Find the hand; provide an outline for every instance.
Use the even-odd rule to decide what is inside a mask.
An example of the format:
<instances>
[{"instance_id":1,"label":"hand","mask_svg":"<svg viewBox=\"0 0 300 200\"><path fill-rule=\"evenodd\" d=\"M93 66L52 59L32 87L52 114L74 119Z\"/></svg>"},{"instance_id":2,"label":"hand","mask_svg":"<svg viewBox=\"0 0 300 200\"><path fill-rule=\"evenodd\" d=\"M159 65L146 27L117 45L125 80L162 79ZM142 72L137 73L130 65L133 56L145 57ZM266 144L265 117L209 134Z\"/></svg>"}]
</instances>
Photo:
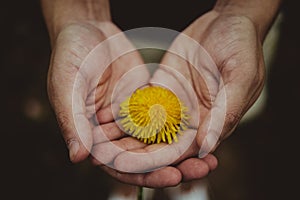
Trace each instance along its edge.
<instances>
[{"instance_id":1,"label":"hand","mask_svg":"<svg viewBox=\"0 0 300 200\"><path fill-rule=\"evenodd\" d=\"M55 111L56 116L64 137L69 149L70 159L74 162L78 162L86 158L89 154L94 143L92 133L95 126L92 122L95 113L93 109L98 110L108 108L111 102L111 98L113 90L118 80L127 72L134 67L144 64L138 53L134 51L120 57L112 63L108 62L116 57L118 52L114 49L123 50L133 49L131 44L116 26L109 22L97 22L90 21L82 22L72 23L62 29L55 40L50 67L48 75L48 90L50 101ZM145 66L135 70L136 78L133 80L127 79L125 85L138 86L147 83L149 79L149 74ZM116 40L112 40L112 42L107 42L105 47L97 48L98 56L92 56L86 61L86 57L97 45L109 37L120 33ZM79 69L85 60L87 65L91 65L95 62L97 66L86 66L86 69ZM104 115L99 118L100 123L107 121L110 116ZM103 72L102 77L99 83L97 75ZM106 70L106 64L110 64ZM115 45L119 45L117 49Z\"/></svg>"},{"instance_id":2,"label":"hand","mask_svg":"<svg viewBox=\"0 0 300 200\"><path fill-rule=\"evenodd\" d=\"M164 145L145 145L131 137L125 137L114 121L111 108L110 101L112 90L122 76L135 66L143 64L136 51L122 56L105 69L106 60L111 60L119 46L132 49L125 37L118 44L114 43L102 49L102 53L94 61L100 66L93 68L105 72L98 83L98 77L92 75L93 70L89 71L88 76L79 69L86 57L94 47L111 35L121 32L110 22L109 5L108 0L86 1L41 0L46 21L54 48L49 71L48 86L49 96L70 151L71 161L77 162L86 158L92 148L95 155L104 155L101 159L109 163L113 163L117 169L128 171L137 171L162 167L155 171L144 174L137 174L123 173L103 166L103 169L118 179L124 182L151 187L161 187L175 185L182 180L189 180L202 177L215 168L217 164L216 158L209 153L204 159L191 158L198 153L200 144L208 153L217 141L229 135L237 124L241 117L256 99L262 87L263 74L263 65L260 44L280 4L280 0L271 0L262 2L254 1L218 1L219 12L212 11L201 17L183 32L203 45L215 61L222 76L223 81L205 81L189 64L177 56L168 53L162 63L172 67L183 74L188 81L184 83L174 81L175 74L171 71L165 70L164 64L151 80L159 83L165 81L169 82L168 86L178 92L179 88L187 83L192 84L196 92L199 104L201 126L196 130L197 126L191 125L185 136L190 135L189 139L196 137L187 151L183 151L181 143L168 145L166 149L168 154L151 154ZM207 131L208 120L213 113L218 114L218 109L223 111L226 106L225 125L220 137ZM149 75L143 66L132 79L129 78L123 87L135 88L148 82ZM176 51L185 52L194 63L202 62L196 52L178 39L171 48ZM95 126L92 121L94 110L98 110L97 115L100 126ZM225 7L235 9L235 14L221 14ZM124 147L110 152L112 146L106 141L111 139L114 146ZM218 98L226 90L226 104ZM149 152L148 158L145 154L136 156L129 152ZM254 26L252 22L246 16L251 16L258 26ZM206 93L210 87L215 89L211 95ZM207 70L215 79L217 73ZM212 140L208 141L205 137L212 135ZM212 125L219 125L217 118ZM185 103L189 104L189 99L184 99ZM83 84L74 84L79 80ZM192 118L197 117L191 113ZM93 95L97 96L95 101Z\"/></svg>"},{"instance_id":3,"label":"hand","mask_svg":"<svg viewBox=\"0 0 300 200\"><path fill-rule=\"evenodd\" d=\"M215 62L218 72L208 66L209 62L202 52L194 48L190 45L182 42L182 38L179 37L172 46L171 50L177 52L182 52L187 56L190 63L172 54L167 54L161 64L174 67L178 71L185 75L185 77L194 87L198 99L201 115L200 119L201 125L197 131L197 143L199 147L205 146L203 150L211 151L215 149L216 145L231 134L238 124L241 118L254 103L262 90L264 83L265 70L264 65L262 49L262 39L259 35L258 31L252 21L248 18L240 15L226 14L211 11L198 19L183 32L183 33L192 38L204 47ZM166 69L162 66L160 71L157 72L157 76L165 76L170 75L174 77L174 73ZM221 124L224 124L222 128L222 132L212 131ZM200 66L203 68L202 72L208 72L203 78L204 74L198 73L200 70L196 68ZM211 119L212 115L217 116L215 119ZM195 53L190 50L195 49ZM223 114L225 118L219 116ZM212 130L208 132L210 126Z\"/></svg>"},{"instance_id":4,"label":"hand","mask_svg":"<svg viewBox=\"0 0 300 200\"><path fill-rule=\"evenodd\" d=\"M190 63L205 64L204 58L199 56L199 52L188 43L184 43L180 36L170 48L170 52L180 52L188 57L189 62L171 53L167 53L163 60L160 68L150 81L166 85L179 94L186 82L178 81L178 75L164 66L170 66L185 77L194 88L199 106L200 114L200 127L192 125L179 140L177 144L168 145L166 149L167 154L157 153L149 154L166 145L162 144L145 145L132 138L119 138L123 134L118 131L118 137L112 138L114 144L124 150L111 151L105 158L108 163L113 162L115 168L121 171L134 172L148 170L163 167L156 171L145 174L131 175L135 179L129 180L130 174L107 170L113 175L126 182L131 181L141 185L152 186L146 181L148 176L155 177L149 180L155 186L161 186L155 181L162 180L168 181L160 184L166 186L178 183L182 179L187 180L204 177L212 169L216 168L216 159L210 154L204 159L192 158L199 154L199 148L203 147L200 153L205 155L215 149L219 142L231 134L241 118L258 97L262 89L264 80L264 66L261 45L262 40L259 36L253 22L246 17L237 15L221 14L215 11L211 11L197 20L183 32L185 34L204 46L214 61L217 67L217 74L212 68L208 74L212 77L204 77ZM183 138L195 137L196 138L187 151L181 150ZM99 144L94 150L100 152L108 152L109 146L105 143ZM186 105L192 105L190 91L186 91L186 98L182 95ZM222 132L211 131L208 127L218 127L221 123ZM206 165L205 173L196 174ZM191 112L192 119L198 113ZM211 119L212 115L217 116L215 119ZM210 66L204 66L208 71ZM219 74L221 79L215 79ZM209 92L208 88L215 88ZM191 161L195 165L189 165ZM173 166L164 167L170 164Z\"/></svg>"}]
</instances>

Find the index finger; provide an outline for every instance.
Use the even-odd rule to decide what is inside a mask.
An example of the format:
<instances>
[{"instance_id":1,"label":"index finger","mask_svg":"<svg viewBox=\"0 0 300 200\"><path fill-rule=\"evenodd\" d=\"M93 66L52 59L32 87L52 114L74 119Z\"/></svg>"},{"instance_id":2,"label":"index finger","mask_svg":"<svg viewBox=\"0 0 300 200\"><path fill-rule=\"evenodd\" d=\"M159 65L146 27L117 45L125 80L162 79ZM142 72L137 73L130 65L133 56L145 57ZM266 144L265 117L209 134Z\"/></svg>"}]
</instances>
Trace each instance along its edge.
<instances>
[{"instance_id":1,"label":"index finger","mask_svg":"<svg viewBox=\"0 0 300 200\"><path fill-rule=\"evenodd\" d=\"M174 164L185 158L197 155L199 149L198 148L195 138L196 134L196 130L186 130L183 135L178 137L179 142L176 142L172 144L168 144L164 143L148 145L143 148L138 148L122 152L117 155L114 161L114 166L117 170L125 172L136 173L143 172L152 171L158 168L164 167L168 165Z\"/></svg>"}]
</instances>

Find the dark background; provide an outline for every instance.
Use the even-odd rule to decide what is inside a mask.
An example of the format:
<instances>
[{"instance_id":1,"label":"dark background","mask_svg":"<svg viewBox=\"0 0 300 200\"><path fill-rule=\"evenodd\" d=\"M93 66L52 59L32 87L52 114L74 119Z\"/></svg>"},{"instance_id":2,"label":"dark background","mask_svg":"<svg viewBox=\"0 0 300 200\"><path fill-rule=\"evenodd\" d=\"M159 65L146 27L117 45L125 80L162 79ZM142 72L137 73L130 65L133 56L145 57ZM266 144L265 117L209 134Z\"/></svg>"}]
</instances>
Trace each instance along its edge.
<instances>
[{"instance_id":1,"label":"dark background","mask_svg":"<svg viewBox=\"0 0 300 200\"><path fill-rule=\"evenodd\" d=\"M68 154L47 99L46 84L46 77L50 53L49 40L40 9L38 1L3 1L0 14L1 36L0 60L1 70L0 86L1 98L1 128L1 165L1 188L0 199L7 199L106 199L112 187L115 182L97 168L93 167L87 162L75 165L71 164L68 160ZM299 158L298 141L300 132L298 128L299 123L300 81L299 75L300 55L299 7L296 1L284 1L282 8L284 16L279 44L273 65L268 80L268 94L267 105L262 114L252 121L238 127L234 134L222 144L216 153L220 164L217 170L209 175L208 179L213 198L218 200L289 199L295 199L294 195L298 193L299 180L297 163ZM147 26L159 26L180 31L197 17L212 7L213 1L181 1L176 3L172 1L121 1L113 0L112 5L113 17L118 25L124 30L132 28ZM158 198L166 198L162 190L158 190Z\"/></svg>"}]
</instances>

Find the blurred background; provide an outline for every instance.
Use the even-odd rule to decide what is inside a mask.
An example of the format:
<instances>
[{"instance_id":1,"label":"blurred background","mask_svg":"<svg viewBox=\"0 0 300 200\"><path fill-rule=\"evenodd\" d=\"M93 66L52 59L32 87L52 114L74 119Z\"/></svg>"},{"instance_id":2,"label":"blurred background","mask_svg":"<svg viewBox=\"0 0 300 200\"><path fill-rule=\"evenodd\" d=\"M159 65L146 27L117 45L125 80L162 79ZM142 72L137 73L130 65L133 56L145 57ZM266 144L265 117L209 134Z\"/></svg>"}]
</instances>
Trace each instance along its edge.
<instances>
[{"instance_id":1,"label":"blurred background","mask_svg":"<svg viewBox=\"0 0 300 200\"><path fill-rule=\"evenodd\" d=\"M1 156L1 188L0 199L7 199L74 199L106 199L117 183L99 169L92 166L88 161L74 165L69 162L67 150L59 131L55 118L47 99L46 84L47 71L51 51L47 32L40 9L39 2L35 1L3 1L0 14L1 35L0 84L2 113L1 118ZM233 200L296 199L294 195L298 194L298 166L299 152L297 143L300 132L298 128L300 107L300 80L299 76L300 68L300 50L299 7L297 1L291 1L285 0L282 9L282 16L279 39L276 49L272 49L274 56L268 75L265 106L258 116L240 125L232 136L220 145L215 155L219 158L219 167L207 177L207 181L212 199L221 200ZM111 0L113 20L124 30L147 26L155 26L173 29L180 31L195 19L213 6L213 1L196 1L188 0L183 2L165 1L139 1L135 0L125 1ZM155 190L154 199L170 199L164 189Z\"/></svg>"}]
</instances>

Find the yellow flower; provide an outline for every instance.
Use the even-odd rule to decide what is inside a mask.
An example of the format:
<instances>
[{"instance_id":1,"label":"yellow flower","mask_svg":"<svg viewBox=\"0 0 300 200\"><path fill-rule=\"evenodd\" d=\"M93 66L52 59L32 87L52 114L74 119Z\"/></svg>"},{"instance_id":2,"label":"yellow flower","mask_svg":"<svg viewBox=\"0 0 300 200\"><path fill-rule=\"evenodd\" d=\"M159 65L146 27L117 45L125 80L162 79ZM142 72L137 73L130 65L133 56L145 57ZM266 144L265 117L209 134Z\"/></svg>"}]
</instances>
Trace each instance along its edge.
<instances>
[{"instance_id":1,"label":"yellow flower","mask_svg":"<svg viewBox=\"0 0 300 200\"><path fill-rule=\"evenodd\" d=\"M181 134L187 127L188 123L187 109L176 95L169 90L158 86L150 86L142 89L138 89L126 100L120 104L120 109L119 116L122 118L121 123L125 132L148 144L164 142L171 144L173 140L176 142L178 141L177 134Z\"/></svg>"}]
</instances>

